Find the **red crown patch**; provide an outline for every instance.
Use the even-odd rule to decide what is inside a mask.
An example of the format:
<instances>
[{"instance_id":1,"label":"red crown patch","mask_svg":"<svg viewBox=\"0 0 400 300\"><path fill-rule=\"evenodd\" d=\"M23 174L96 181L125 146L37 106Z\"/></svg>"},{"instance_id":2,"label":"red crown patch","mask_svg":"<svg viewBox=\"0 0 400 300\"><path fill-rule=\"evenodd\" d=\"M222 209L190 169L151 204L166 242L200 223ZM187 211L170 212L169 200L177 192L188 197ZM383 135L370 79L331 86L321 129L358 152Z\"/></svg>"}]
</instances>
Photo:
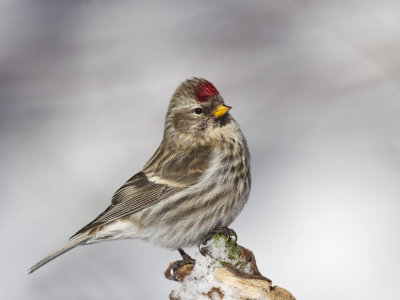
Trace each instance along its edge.
<instances>
[{"instance_id":1,"label":"red crown patch","mask_svg":"<svg viewBox=\"0 0 400 300\"><path fill-rule=\"evenodd\" d=\"M196 97L199 102L207 102L212 96L219 95L219 93L217 89L215 88L213 84L207 81L203 81L199 83L196 88Z\"/></svg>"}]
</instances>

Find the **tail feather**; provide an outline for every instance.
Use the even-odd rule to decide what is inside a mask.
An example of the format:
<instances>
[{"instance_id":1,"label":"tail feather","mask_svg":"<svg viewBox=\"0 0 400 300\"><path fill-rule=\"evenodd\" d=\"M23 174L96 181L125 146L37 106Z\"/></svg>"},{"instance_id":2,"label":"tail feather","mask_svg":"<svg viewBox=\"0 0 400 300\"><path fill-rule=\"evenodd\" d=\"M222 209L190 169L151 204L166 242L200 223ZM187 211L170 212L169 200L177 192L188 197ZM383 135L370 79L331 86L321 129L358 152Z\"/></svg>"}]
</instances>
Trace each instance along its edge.
<instances>
[{"instance_id":1,"label":"tail feather","mask_svg":"<svg viewBox=\"0 0 400 300\"><path fill-rule=\"evenodd\" d=\"M90 236L86 235L78 235L70 240L64 245L60 248L54 252L45 257L45 258L41 260L29 269L28 274L29 274L35 271L47 263L64 253L72 249L77 246L86 242L86 241L90 239Z\"/></svg>"}]
</instances>

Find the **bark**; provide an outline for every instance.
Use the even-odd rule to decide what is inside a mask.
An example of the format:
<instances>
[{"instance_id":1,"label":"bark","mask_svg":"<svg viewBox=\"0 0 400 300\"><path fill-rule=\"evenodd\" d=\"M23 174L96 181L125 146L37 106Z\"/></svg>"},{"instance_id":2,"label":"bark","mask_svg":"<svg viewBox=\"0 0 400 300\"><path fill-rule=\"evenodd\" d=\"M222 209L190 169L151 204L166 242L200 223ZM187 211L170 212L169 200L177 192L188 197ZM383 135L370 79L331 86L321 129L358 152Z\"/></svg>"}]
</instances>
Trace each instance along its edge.
<instances>
[{"instance_id":1,"label":"bark","mask_svg":"<svg viewBox=\"0 0 400 300\"><path fill-rule=\"evenodd\" d=\"M243 300L252 299L285 300L295 300L291 293L280 287L273 285L271 280L264 276L260 273L256 264L256 259L251 251L239 245L235 241L224 235L218 234L213 237L213 245L202 248L206 257L215 262L209 269L203 267L194 271L196 262L189 257L184 255L184 260L171 262L164 274L167 279L177 281L183 283L181 289L197 289L197 286L205 286L204 279L208 280L210 284L205 291L200 289L199 295L211 299L239 299ZM181 300L196 299L197 291L189 291L190 296L179 290L177 291L172 291L170 295L170 300ZM208 270L205 272L211 272L211 276L202 275L203 269ZM203 259L199 253L196 257L198 261Z\"/></svg>"}]
</instances>

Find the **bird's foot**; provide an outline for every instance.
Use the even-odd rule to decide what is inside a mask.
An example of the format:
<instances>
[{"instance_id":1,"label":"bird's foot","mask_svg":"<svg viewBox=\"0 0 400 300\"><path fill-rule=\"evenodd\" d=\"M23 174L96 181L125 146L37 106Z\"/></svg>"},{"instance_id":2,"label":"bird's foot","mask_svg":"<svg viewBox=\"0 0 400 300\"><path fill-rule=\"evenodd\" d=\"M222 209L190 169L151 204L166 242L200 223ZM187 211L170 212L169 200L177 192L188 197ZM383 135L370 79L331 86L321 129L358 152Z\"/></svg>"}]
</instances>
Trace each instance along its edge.
<instances>
[{"instance_id":1,"label":"bird's foot","mask_svg":"<svg viewBox=\"0 0 400 300\"><path fill-rule=\"evenodd\" d=\"M194 264L195 262L195 260L185 252L182 248L178 248L178 250L183 259L183 263L184 262L187 264Z\"/></svg>"},{"instance_id":2,"label":"bird's foot","mask_svg":"<svg viewBox=\"0 0 400 300\"><path fill-rule=\"evenodd\" d=\"M183 260L173 262L167 270L165 274L165 276L169 279L182 282L184 278L193 268L195 263L195 260L188 255L182 248L177 248L183 259ZM168 269L169 271L167 275L167 273Z\"/></svg>"},{"instance_id":3,"label":"bird's foot","mask_svg":"<svg viewBox=\"0 0 400 300\"><path fill-rule=\"evenodd\" d=\"M232 241L232 237L234 239L234 243L236 243L237 239L237 235L234 230L225 226L223 227L217 227L213 229L201 239L199 246L199 251L204 257L207 253L206 247L208 243L214 236L218 234L226 236L228 241Z\"/></svg>"}]
</instances>

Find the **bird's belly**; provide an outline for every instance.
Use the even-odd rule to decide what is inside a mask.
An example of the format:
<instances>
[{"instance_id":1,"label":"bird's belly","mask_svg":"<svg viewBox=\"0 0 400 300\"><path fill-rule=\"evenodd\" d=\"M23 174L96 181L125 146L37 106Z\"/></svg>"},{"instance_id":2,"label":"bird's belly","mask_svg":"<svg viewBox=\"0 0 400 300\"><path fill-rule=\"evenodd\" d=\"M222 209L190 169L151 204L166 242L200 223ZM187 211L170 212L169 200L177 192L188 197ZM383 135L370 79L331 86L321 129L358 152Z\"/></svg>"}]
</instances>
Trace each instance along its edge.
<instances>
[{"instance_id":1,"label":"bird's belly","mask_svg":"<svg viewBox=\"0 0 400 300\"><path fill-rule=\"evenodd\" d=\"M139 230L138 237L147 240L156 245L172 249L183 248L193 246L199 243L202 237L217 226L229 226L233 221L242 209L248 198L248 190L245 194L239 195L226 195L222 198L218 199L217 203L210 203L207 205L193 208L182 213L182 215L174 217L166 212L166 217L162 217L157 220L152 220Z\"/></svg>"}]
</instances>

